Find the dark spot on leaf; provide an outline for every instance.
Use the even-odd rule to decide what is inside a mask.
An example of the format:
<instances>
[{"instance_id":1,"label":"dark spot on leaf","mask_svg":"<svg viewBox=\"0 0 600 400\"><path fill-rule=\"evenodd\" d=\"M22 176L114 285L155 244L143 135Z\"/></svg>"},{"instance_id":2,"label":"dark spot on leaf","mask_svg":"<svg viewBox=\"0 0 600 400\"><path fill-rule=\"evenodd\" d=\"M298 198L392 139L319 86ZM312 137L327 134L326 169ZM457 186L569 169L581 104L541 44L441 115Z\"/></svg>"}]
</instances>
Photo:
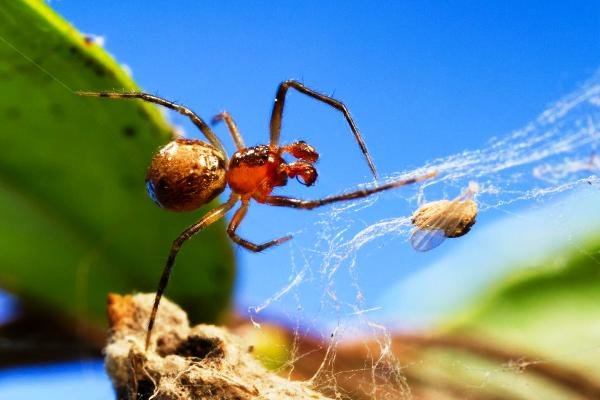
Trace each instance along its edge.
<instances>
[{"instance_id":1,"label":"dark spot on leaf","mask_svg":"<svg viewBox=\"0 0 600 400\"><path fill-rule=\"evenodd\" d=\"M90 69L99 77L103 77L107 75L108 71L98 62L94 59L90 57L86 57L84 63L85 67L89 68Z\"/></svg>"},{"instance_id":2,"label":"dark spot on leaf","mask_svg":"<svg viewBox=\"0 0 600 400\"><path fill-rule=\"evenodd\" d=\"M212 276L213 282L221 282L221 284L225 284L231 280L231 275L229 270L225 264L219 263L212 270ZM217 246L216 242L214 246Z\"/></svg>"},{"instance_id":3,"label":"dark spot on leaf","mask_svg":"<svg viewBox=\"0 0 600 400\"><path fill-rule=\"evenodd\" d=\"M94 70L95 74L99 77L103 77L107 75L108 73L108 71L104 68L98 64L97 64L95 69Z\"/></svg>"},{"instance_id":4,"label":"dark spot on leaf","mask_svg":"<svg viewBox=\"0 0 600 400\"><path fill-rule=\"evenodd\" d=\"M131 138L135 136L136 136L137 132L135 128L135 127L129 125L122 128L122 134L126 137Z\"/></svg>"},{"instance_id":5,"label":"dark spot on leaf","mask_svg":"<svg viewBox=\"0 0 600 400\"><path fill-rule=\"evenodd\" d=\"M223 357L224 355L223 344L221 340L217 338L208 338L195 335L192 335L178 346L175 354L186 357L194 357L203 359L209 357Z\"/></svg>"},{"instance_id":6,"label":"dark spot on leaf","mask_svg":"<svg viewBox=\"0 0 600 400\"><path fill-rule=\"evenodd\" d=\"M70 46L69 49L69 53L73 54L71 55L80 56L81 54L81 53L80 49L75 46Z\"/></svg>"}]
</instances>

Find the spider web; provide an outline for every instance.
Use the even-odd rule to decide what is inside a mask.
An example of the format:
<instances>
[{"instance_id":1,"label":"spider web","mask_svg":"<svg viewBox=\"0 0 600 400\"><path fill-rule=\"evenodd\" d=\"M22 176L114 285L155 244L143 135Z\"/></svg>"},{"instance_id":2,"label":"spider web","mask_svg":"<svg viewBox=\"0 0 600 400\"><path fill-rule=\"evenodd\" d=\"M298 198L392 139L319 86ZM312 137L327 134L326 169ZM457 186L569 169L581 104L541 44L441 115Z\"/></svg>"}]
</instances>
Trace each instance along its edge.
<instances>
[{"instance_id":1,"label":"spider web","mask_svg":"<svg viewBox=\"0 0 600 400\"><path fill-rule=\"evenodd\" d=\"M414 365L427 363L427 354L416 360L407 360L396 350L395 333L431 328L457 310L458 305L477 294L479 290L508 272L506 266L511 260L501 259L496 267L476 265L480 260L465 262L465 254L474 250L467 244L479 238L476 231L499 215L511 215L521 218L551 220L537 235L538 241L551 242L536 246L534 237L520 247L525 250L514 249L515 258L523 257L522 252L543 254L568 242L577 247L576 235L584 236L598 226L598 213L585 220L580 217L572 224L566 216L553 221L557 213L566 212L582 201L581 197L569 198L583 192L591 204L598 201L597 191L599 160L596 154L596 144L600 135L600 71L578 89L551 106L526 126L505 136L492 139L484 148L465 151L430 161L417 168L390 175L382 183L437 171L438 176L420 184L399 201L397 216L364 224L356 215L377 205L380 195L331 207L320 214L315 226L320 236L308 247L293 242L290 257L291 273L287 284L260 303L250 308L250 315L257 320L276 304L286 304L287 316L294 324L294 346L290 360L283 370L293 376L307 360L316 359L316 367L308 376L300 370L299 376L309 377L316 387L337 398L494 398L498 399L515 397L476 397L455 391L430 389L416 393L410 382L415 381L411 371ZM423 282L448 277L439 273L438 263L452 261L443 246L425 255L426 268L412 268L409 261L390 266L418 270L415 274L405 276L397 285L378 287L386 295L378 296L364 290L365 269L375 270L382 267L371 260L377 251L394 252L398 260L410 259L411 213L424 203L444 198L455 198L469 186L472 181L480 187L475 197L479 208L478 222L473 232L458 240L465 244L451 273L457 274L457 263L471 280L461 285L458 298L443 290L438 295L437 311L432 313L425 307L410 310L414 303L432 295L414 287ZM461 377L470 388L480 389L499 381L505 387L519 384L517 375L529 366L549 361L541 358L500 364L479 364L479 370L464 361L449 364L451 372L477 372L475 380ZM305 338L312 335L326 346L307 349ZM558 359L570 359L580 354L558 352L552 355ZM537 386L539 398L555 398ZM537 219L524 209L537 208L539 212ZM596 258L581 247L582 252L596 264ZM307 287L319 296L306 297ZM597 347L586 350L597 356ZM346 383L355 380L359 383L349 387ZM348 353L356 357L349 360Z\"/></svg>"},{"instance_id":2,"label":"spider web","mask_svg":"<svg viewBox=\"0 0 600 400\"><path fill-rule=\"evenodd\" d=\"M600 136L600 71L576 90L549 107L529 124L505 136L493 138L481 149L469 150L430 161L415 169L402 171L387 177L385 182L421 175L433 170L438 172L437 176L420 184L399 199L397 216L365 223L358 219L362 211L377 206L378 196L335 206L320 214L311 232L320 232L309 246L293 245L290 256L292 272L286 285L259 304L250 307L249 312L254 321L260 321L262 315L279 303L289 310L287 317L294 323L294 349L288 366L293 376L299 365L318 362L312 381L316 387L337 398L530 398L532 392L543 393L544 389L537 383L526 382L530 392L509 388L520 385L518 376L529 364L524 361L498 364L479 364L478 378L464 381L468 388L478 390L499 381L501 389L517 397L478 397L448 385L442 390L427 388L415 391L412 387L411 360L398 354L394 336L434 328L483 292L488 286L509 273L520 260L544 259L551 252L566 247L576 248L594 263L599 261L579 243L599 226L600 217L593 207L599 201L597 172L600 162L596 154L596 144ZM430 201L455 198L474 182L477 186L478 222L471 233L460 239L450 239L416 261L408 239L413 231L411 215L420 205ZM369 275L387 267L413 269L392 285L383 282L374 292L366 293L363 287ZM316 336L326 347L307 350L303 337ZM456 282L458 290L450 290L442 283L438 293L432 284L441 279ZM457 360L449 370L462 373L476 368ZM388 266L376 265L378 252L384 252L395 261ZM503 247L489 243L494 229L502 232L497 241L510 243ZM522 241L519 247L510 238L513 229L523 229L515 234ZM470 253L488 250L495 253L472 257ZM347 359L348 353L363 361L357 363ZM521 221L521 225L503 222L512 218ZM547 362L539 358L528 362L535 364ZM510 254L498 254L508 246ZM307 297L306 292L319 294ZM558 353L557 358L570 356ZM426 363L425 358L414 363ZM556 398L546 392L547 398Z\"/></svg>"}]
</instances>

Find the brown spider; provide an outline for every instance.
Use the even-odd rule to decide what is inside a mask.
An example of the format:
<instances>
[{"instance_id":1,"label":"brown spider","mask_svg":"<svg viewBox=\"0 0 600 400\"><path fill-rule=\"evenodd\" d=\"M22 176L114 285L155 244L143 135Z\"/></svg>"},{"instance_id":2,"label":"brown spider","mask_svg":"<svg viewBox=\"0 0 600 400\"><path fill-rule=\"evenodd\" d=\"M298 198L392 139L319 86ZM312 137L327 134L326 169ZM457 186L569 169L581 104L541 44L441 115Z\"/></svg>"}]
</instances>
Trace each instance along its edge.
<instances>
[{"instance_id":1,"label":"brown spider","mask_svg":"<svg viewBox=\"0 0 600 400\"><path fill-rule=\"evenodd\" d=\"M173 242L158 287L148 326L145 345L148 349L154 323L160 300L165 290L177 255L183 243L197 233L222 217L240 200L242 205L234 214L227 229L228 234L234 242L254 252L258 252L291 239L289 235L260 244L253 243L238 236L236 230L246 214L251 199L263 204L306 209L311 209L332 203L365 197L375 193L434 177L435 172L413 178L315 200L304 200L288 197L270 195L274 188L286 185L288 178L296 178L307 187L313 185L318 175L314 165L319 156L314 147L302 141L279 147L279 142L285 97L289 88L325 103L343 113L373 174L377 178L376 170L360 134L345 105L339 101L308 88L298 81L289 80L281 83L278 88L270 122L270 144L246 147L235 123L226 111L214 117L213 122L224 121L227 125L235 143L237 150L229 160L222 144L208 125L198 116L188 108L150 94L138 92L123 93L115 92L79 92L80 95L113 98L134 98L158 104L176 111L188 117L200 130L210 143L192 139L175 139L160 149L153 159L147 174L146 182L149 195L160 206L173 211L192 211L211 201L229 185L232 193L226 202L207 213L195 223L183 231ZM298 160L288 163L283 158L285 152Z\"/></svg>"}]
</instances>

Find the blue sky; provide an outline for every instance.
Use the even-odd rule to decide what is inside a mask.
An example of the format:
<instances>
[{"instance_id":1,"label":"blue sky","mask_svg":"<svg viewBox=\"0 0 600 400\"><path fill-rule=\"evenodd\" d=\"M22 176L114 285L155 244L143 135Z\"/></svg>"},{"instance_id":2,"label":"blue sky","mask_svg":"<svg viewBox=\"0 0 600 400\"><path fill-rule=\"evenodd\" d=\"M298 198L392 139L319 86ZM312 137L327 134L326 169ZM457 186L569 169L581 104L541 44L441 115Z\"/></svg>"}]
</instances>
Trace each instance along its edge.
<instances>
[{"instance_id":1,"label":"blue sky","mask_svg":"<svg viewBox=\"0 0 600 400\"><path fill-rule=\"evenodd\" d=\"M186 104L206 119L226 108L235 118L248 145L264 143L268 141L268 120L277 83L295 77L308 85L343 100L353 114L382 176L422 165L426 160L484 146L490 137L505 134L530 122L548 105L573 90L600 66L600 10L594 1L562 2L382 2L377 5L355 2L305 2L301 5L233 2L172 1L167 8L140 1L118 2L103 0L91 4L70 0L52 1L52 6L82 31L104 36L106 48L121 62L128 65L143 89ZM254 205L240 231L244 236L260 242L291 232L297 234L294 242L258 255L238 249L239 271L237 298L240 309L260 304L286 284L294 275L289 264L296 263L317 246L323 214ZM292 93L287 105L281 140L307 139L321 152L318 184L312 189L292 183L281 192L311 199L372 181L364 161L342 117L325 106ZM378 294L382 287L373 276L379 276L382 282L402 280L453 247L447 243L437 253L424 255L403 251L402 268L382 268L375 274L364 274L364 292ZM356 227L409 212L413 205L404 201L415 194L414 187L383 195L376 206L356 213ZM397 247L407 245L403 242L397 245L385 244L382 251L369 251L369 261L382 266L398 257ZM198 134L184 120L173 117L191 136ZM232 149L224 127L216 131ZM285 301L271 312L285 311L290 304ZM319 268L319 257L311 262L311 269Z\"/></svg>"},{"instance_id":2,"label":"blue sky","mask_svg":"<svg viewBox=\"0 0 600 400\"><path fill-rule=\"evenodd\" d=\"M50 4L83 31L105 36L107 49L120 61L130 66L136 79L146 90L176 99L193 107L199 114L209 116L223 109L232 111L249 144L266 141L268 117L276 84L287 78L295 78L345 101L356 118L381 172L419 164L425 159L480 145L490 136L505 133L520 126L594 72L600 58L598 47L600 36L599 7L596 2L455 2L385 2L375 7L365 3L303 2L303 6L232 3L173 1L167 7L149 6L143 1L117 2L102 0L91 5L71 0L59 0ZM323 107L299 98L290 108L285 124L289 139L299 136L322 143L322 151L333 154L335 142L353 145L340 117ZM360 171L354 182L363 182L368 171Z\"/></svg>"},{"instance_id":3,"label":"blue sky","mask_svg":"<svg viewBox=\"0 0 600 400\"><path fill-rule=\"evenodd\" d=\"M484 146L491 137L504 135L527 124L549 105L575 89L595 72L600 64L600 5L595 1L483 1L343 2L313 1L272 3L171 1L167 3L97 0L92 3L73 0L52 0L50 5L83 32L101 35L109 52L120 62L128 65L139 84L146 90L187 105L206 118L226 109L233 115L248 145L268 142L268 120L277 83L295 77L307 85L344 101L354 116L382 177L423 165L428 160ZM297 235L293 242L258 255L238 250L239 272L236 297L239 310L261 304L288 283L308 258L310 267L306 292L295 292L299 296L321 296L319 269L325 256L321 236L324 221L331 221L327 212L305 212L254 205L239 232L257 243L292 232ZM340 192L373 179L342 117L325 106L292 93L287 104L282 141L304 139L320 150L319 179L314 189L292 183L281 192L309 199ZM462 243L448 241L433 252L417 255L403 238L374 243L362 250L356 279L347 272L335 284L342 298L357 295L350 285L357 279L368 300L379 301L381 295L457 249ZM374 206L357 210L350 222L328 222L326 234L349 234L381 219L408 215L414 205L415 188L405 188L380 196ZM293 304L305 305L291 293L267 308L266 313L293 320L298 317ZM478 229L502 215L483 215L474 229ZM183 125L189 136L197 134L185 120L172 116L175 123ZM216 129L231 150L232 145L223 126ZM165 250L172 239L165 237ZM447 197L459 194L449 190Z\"/></svg>"}]
</instances>

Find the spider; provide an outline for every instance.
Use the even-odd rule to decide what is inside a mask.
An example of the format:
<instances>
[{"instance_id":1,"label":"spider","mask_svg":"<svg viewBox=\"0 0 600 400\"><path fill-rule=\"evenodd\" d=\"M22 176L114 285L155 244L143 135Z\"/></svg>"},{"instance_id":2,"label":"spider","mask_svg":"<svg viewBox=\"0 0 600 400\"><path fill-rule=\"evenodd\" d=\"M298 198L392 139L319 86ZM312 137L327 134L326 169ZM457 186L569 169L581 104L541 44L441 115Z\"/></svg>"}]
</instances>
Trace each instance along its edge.
<instances>
[{"instance_id":1,"label":"spider","mask_svg":"<svg viewBox=\"0 0 600 400\"><path fill-rule=\"evenodd\" d=\"M236 210L227 228L227 233L234 242L251 251L258 252L290 240L292 236L285 236L260 244L256 244L240 237L236 232L248 209L251 200L275 206L310 209L337 202L361 198L386 190L410 184L433 177L435 172L386 184L314 200L306 200L290 197L271 195L273 188L286 185L288 178L295 178L307 186L314 185L318 174L314 164L320 156L314 147L301 140L285 145L279 145L281 126L286 94L290 88L330 106L343 114L364 156L373 175L377 178L376 169L353 119L343 103L309 88L297 81L288 80L281 83L278 87L270 121L270 145L246 146L236 125L229 113L223 112L213 118L214 123L225 121L237 149L230 159L220 141L206 122L188 108L151 94L140 92L78 92L79 95L101 97L113 99L139 99L166 107L188 117L204 135L209 143L193 139L175 139L160 149L153 159L147 173L146 186L149 195L158 206L174 211L193 211L210 202L229 186L231 193L227 201L207 213L181 233L172 243L158 286L148 325L145 344L148 349L159 303L168 283L176 257L182 245L194 235L222 217L240 201L242 205ZM284 153L294 157L296 161L286 162L283 157Z\"/></svg>"}]
</instances>

